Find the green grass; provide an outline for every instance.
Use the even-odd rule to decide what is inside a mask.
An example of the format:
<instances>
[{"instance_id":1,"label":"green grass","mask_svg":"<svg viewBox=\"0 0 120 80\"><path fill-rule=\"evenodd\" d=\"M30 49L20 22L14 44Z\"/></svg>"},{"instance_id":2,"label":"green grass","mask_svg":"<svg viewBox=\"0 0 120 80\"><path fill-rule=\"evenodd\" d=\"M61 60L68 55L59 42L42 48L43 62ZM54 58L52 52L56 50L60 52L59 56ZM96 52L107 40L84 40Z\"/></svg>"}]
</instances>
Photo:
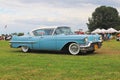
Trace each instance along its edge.
<instances>
[{"instance_id":1,"label":"green grass","mask_svg":"<svg viewBox=\"0 0 120 80\"><path fill-rule=\"evenodd\" d=\"M60 53L62 54L58 54L58 52L38 52L34 51L29 53L23 53L19 50L21 49L14 49L9 47L9 43L5 41L0 41L0 80L120 80L120 42L114 41L116 40L112 40L110 41L105 41L103 44L102 48L96 51L95 54L80 55L74 56L66 54Z\"/></svg>"}]
</instances>

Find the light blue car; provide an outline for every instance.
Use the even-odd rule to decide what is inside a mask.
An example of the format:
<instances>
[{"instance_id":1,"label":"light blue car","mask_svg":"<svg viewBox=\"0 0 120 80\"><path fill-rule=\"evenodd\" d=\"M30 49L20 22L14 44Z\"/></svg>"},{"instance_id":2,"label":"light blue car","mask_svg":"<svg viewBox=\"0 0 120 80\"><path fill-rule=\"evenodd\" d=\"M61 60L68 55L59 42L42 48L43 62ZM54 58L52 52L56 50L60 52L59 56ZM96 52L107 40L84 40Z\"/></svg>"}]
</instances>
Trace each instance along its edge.
<instances>
[{"instance_id":1,"label":"light blue car","mask_svg":"<svg viewBox=\"0 0 120 80\"><path fill-rule=\"evenodd\" d=\"M38 28L33 30L29 32L29 35L25 36L13 36L10 42L11 44L9 45L13 48L22 48L20 49L24 52L27 52L31 50L39 50L56 51L62 51L60 50L66 51L73 55L76 55L80 53L94 52L94 51L102 46L102 37L99 35L77 35L73 34L70 27L65 26L62 26L58 27L48 27Z\"/></svg>"}]
</instances>

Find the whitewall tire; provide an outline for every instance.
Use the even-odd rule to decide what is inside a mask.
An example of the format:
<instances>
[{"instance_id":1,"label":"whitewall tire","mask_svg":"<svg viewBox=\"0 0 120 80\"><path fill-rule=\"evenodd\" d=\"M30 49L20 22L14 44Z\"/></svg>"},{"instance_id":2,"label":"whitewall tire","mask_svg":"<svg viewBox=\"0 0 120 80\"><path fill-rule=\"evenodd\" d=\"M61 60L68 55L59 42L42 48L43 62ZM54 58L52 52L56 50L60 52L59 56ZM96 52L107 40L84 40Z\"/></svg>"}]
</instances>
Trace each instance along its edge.
<instances>
[{"instance_id":1,"label":"whitewall tire","mask_svg":"<svg viewBox=\"0 0 120 80\"><path fill-rule=\"evenodd\" d=\"M75 55L79 54L80 50L80 48L79 44L75 43L71 43L68 48L68 50L70 54Z\"/></svg>"},{"instance_id":2,"label":"whitewall tire","mask_svg":"<svg viewBox=\"0 0 120 80\"><path fill-rule=\"evenodd\" d=\"M21 50L26 53L27 52L29 51L29 47L25 46L23 46L22 45Z\"/></svg>"}]
</instances>

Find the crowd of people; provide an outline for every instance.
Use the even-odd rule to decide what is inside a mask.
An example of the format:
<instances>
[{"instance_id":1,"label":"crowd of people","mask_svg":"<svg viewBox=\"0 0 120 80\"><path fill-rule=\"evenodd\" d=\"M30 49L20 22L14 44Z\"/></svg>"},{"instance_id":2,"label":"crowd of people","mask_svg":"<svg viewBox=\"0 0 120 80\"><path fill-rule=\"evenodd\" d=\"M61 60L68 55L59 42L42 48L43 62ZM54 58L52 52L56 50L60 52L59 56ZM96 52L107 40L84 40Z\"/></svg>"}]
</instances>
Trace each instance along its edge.
<instances>
[{"instance_id":1,"label":"crowd of people","mask_svg":"<svg viewBox=\"0 0 120 80\"><path fill-rule=\"evenodd\" d=\"M113 36L109 33L101 33L103 41L104 40L105 42L105 40L109 40L113 38Z\"/></svg>"}]
</instances>

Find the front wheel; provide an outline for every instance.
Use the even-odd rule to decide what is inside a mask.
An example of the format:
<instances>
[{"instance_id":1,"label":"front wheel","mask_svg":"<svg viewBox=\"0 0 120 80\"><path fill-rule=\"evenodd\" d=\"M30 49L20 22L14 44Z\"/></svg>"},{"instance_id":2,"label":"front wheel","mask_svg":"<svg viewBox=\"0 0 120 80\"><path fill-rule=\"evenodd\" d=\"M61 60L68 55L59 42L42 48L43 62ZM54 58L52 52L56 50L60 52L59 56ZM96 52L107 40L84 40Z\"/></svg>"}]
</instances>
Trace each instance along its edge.
<instances>
[{"instance_id":1,"label":"front wheel","mask_svg":"<svg viewBox=\"0 0 120 80\"><path fill-rule=\"evenodd\" d=\"M75 55L79 54L80 50L80 46L76 43L71 43L68 48L69 53L73 55Z\"/></svg>"},{"instance_id":2,"label":"front wheel","mask_svg":"<svg viewBox=\"0 0 120 80\"><path fill-rule=\"evenodd\" d=\"M29 47L25 46L22 46L21 49L23 52L28 52L29 51Z\"/></svg>"}]
</instances>

